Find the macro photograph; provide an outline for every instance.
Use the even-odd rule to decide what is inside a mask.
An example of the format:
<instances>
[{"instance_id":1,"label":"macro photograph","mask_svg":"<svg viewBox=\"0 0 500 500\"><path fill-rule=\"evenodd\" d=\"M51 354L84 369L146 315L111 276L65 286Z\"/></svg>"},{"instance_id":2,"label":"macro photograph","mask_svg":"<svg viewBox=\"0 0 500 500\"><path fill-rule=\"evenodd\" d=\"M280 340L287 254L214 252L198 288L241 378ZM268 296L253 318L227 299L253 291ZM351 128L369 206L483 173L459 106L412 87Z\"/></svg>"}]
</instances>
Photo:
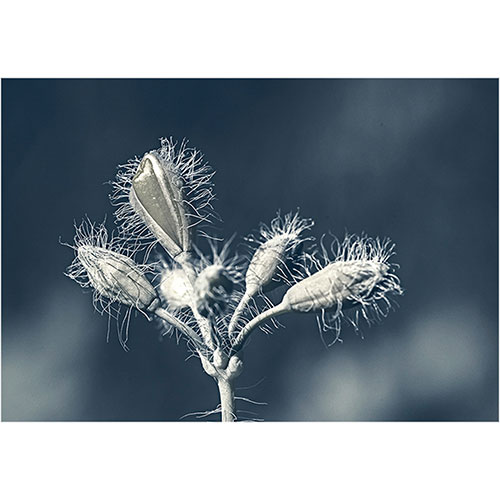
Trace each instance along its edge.
<instances>
[{"instance_id":1,"label":"macro photograph","mask_svg":"<svg viewBox=\"0 0 500 500\"><path fill-rule=\"evenodd\" d=\"M8 422L333 422L498 421L498 79L2 79L2 420Z\"/></svg>"}]
</instances>

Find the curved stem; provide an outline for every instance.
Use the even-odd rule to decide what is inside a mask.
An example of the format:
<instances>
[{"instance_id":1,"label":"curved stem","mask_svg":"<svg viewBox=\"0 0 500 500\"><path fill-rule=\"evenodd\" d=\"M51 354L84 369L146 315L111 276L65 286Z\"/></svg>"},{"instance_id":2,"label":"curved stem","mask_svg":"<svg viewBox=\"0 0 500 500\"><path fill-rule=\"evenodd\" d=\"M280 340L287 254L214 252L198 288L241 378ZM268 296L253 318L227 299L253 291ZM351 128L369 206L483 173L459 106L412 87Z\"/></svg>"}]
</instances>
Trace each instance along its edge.
<instances>
[{"instance_id":1,"label":"curved stem","mask_svg":"<svg viewBox=\"0 0 500 500\"><path fill-rule=\"evenodd\" d=\"M241 349L252 331L261 324L271 318L285 313L289 312L289 308L287 304L283 302L272 308L265 311L252 319L241 331L238 335L233 345L233 350L237 350Z\"/></svg>"},{"instance_id":2,"label":"curved stem","mask_svg":"<svg viewBox=\"0 0 500 500\"><path fill-rule=\"evenodd\" d=\"M176 318L171 314L162 308L157 308L154 312L157 316L161 318L173 326L193 340L198 345L204 346L203 341L195 331L187 325Z\"/></svg>"},{"instance_id":3,"label":"curved stem","mask_svg":"<svg viewBox=\"0 0 500 500\"><path fill-rule=\"evenodd\" d=\"M228 328L228 333L231 338L235 329L236 329L237 323L243 311L248 304L252 297L253 296L246 291L242 297L231 318Z\"/></svg>"}]
</instances>

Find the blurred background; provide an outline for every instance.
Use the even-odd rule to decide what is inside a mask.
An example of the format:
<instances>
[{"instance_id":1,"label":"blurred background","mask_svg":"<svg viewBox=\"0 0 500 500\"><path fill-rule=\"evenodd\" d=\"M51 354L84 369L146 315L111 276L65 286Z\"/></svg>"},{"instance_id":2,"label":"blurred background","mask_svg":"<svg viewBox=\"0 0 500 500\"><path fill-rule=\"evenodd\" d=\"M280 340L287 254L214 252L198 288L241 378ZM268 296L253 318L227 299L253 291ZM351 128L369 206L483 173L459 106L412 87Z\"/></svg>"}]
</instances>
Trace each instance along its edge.
<instances>
[{"instance_id":1,"label":"blurred background","mask_svg":"<svg viewBox=\"0 0 500 500\"><path fill-rule=\"evenodd\" d=\"M178 420L187 413L214 409L218 403L216 384L188 354L185 344L164 336L140 315L131 321L128 353L121 348L113 328L106 342L107 320L92 309L91 295L63 275L74 254L58 241L73 242L73 223L86 215L99 222L108 213L107 226L112 230L113 218L108 196L117 165L158 146L160 137L188 138L216 170L216 209L224 221L220 232L227 238L237 232L237 240L273 217L277 210L301 209L301 214L316 220L314 235L330 231L341 238L346 231L390 238L395 242L404 294L397 308L379 326L363 327L361 336L345 325L341 342L326 350L313 317L306 315L282 316L283 328L269 336L256 331L245 353L245 371L237 382L239 395L268 405L239 402L240 418L261 418L267 421L303 421L498 420L498 80L2 80L2 419L8 421L115 420Z\"/></svg>"}]
</instances>

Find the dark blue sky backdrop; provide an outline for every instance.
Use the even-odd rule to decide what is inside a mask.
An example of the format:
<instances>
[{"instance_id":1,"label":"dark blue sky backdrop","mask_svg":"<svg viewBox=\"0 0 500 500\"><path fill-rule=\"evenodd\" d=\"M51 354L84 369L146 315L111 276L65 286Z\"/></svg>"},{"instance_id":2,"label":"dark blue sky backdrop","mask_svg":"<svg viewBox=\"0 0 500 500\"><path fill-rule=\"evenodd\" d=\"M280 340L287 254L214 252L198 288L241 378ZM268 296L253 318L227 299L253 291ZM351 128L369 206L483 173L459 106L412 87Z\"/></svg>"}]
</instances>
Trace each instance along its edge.
<instances>
[{"instance_id":1,"label":"dark blue sky backdrop","mask_svg":"<svg viewBox=\"0 0 500 500\"><path fill-rule=\"evenodd\" d=\"M222 234L243 236L274 216L277 209L288 210L300 207L302 215L316 219L315 236L330 230L339 237L346 231L391 237L396 243L404 294L397 309L381 325L363 329L364 339L345 326L342 343L325 350L312 316L283 316L285 327L269 337L257 332L247 350L245 373L240 377L241 395L269 404L257 407L241 402L240 410L256 411L265 420L493 420L498 418L498 190L498 80L2 80L2 408L4 420L178 420L184 413L214 408L218 402L215 384L201 369L196 358L186 361L186 348L161 335L140 316L131 323L128 354L122 350L114 334L106 344L107 321L93 310L90 296L63 275L73 253L57 241L73 241L73 220L108 218L108 228L113 228L107 181L114 177L117 165L157 147L159 136L187 137L216 170L216 208L223 219Z\"/></svg>"}]
</instances>

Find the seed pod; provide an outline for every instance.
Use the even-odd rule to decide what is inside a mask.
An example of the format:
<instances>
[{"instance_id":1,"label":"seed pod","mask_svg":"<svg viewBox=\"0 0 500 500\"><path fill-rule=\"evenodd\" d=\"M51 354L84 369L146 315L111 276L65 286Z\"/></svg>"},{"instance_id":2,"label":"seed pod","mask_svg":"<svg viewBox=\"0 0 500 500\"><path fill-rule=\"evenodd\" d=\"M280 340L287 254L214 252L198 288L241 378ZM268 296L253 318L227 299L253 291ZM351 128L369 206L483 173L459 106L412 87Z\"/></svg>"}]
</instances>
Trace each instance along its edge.
<instances>
[{"instance_id":1,"label":"seed pod","mask_svg":"<svg viewBox=\"0 0 500 500\"><path fill-rule=\"evenodd\" d=\"M191 249L191 235L181 192L182 179L176 172L164 167L155 153L148 153L143 157L136 174L132 180L129 198L132 208L144 221L147 227L169 254L173 258Z\"/></svg>"},{"instance_id":2,"label":"seed pod","mask_svg":"<svg viewBox=\"0 0 500 500\"><path fill-rule=\"evenodd\" d=\"M86 219L80 226L76 227L75 246L71 246L75 252L75 259L68 268L67 275L82 286L95 288L96 300L103 297L110 302L117 302L143 310L153 310L159 305L159 299L154 288L145 276L148 266L136 264L131 257L122 253L127 251L123 244L116 241L108 242L108 233L103 225L96 226Z\"/></svg>"},{"instance_id":3,"label":"seed pod","mask_svg":"<svg viewBox=\"0 0 500 500\"><path fill-rule=\"evenodd\" d=\"M289 213L282 217L279 213L271 222L270 226L261 223L259 234L256 238L251 236L246 238L250 243L257 243L257 248L246 271L245 282L246 286L245 291L232 316L228 328L228 332L231 337L238 326L241 317L245 309L253 297L260 291L268 291L283 281L288 282L292 276L294 267L300 261L299 250L302 251L303 242L311 238L304 238L302 233L312 227L314 223L311 219L300 218L298 213Z\"/></svg>"},{"instance_id":4,"label":"seed pod","mask_svg":"<svg viewBox=\"0 0 500 500\"><path fill-rule=\"evenodd\" d=\"M214 197L212 179L214 173L208 165L204 164L202 155L196 150L187 147L187 141L182 141L179 146L170 139L161 139L161 147L144 155L141 160L136 158L121 166L113 186L113 192L110 197L112 203L118 207L115 213L120 232L128 239L133 240L137 247L149 247L158 241L173 259L179 262L187 258L192 249L192 242L194 235L194 228L200 223L209 221L214 214L211 203Z\"/></svg>"},{"instance_id":5,"label":"seed pod","mask_svg":"<svg viewBox=\"0 0 500 500\"><path fill-rule=\"evenodd\" d=\"M301 312L314 312L335 309L347 301L360 303L370 298L378 284L382 283L389 270L389 266L383 262L367 261L355 261L347 262L337 261L329 264L324 268L294 285L285 294L282 303L287 304L290 310Z\"/></svg>"},{"instance_id":6,"label":"seed pod","mask_svg":"<svg viewBox=\"0 0 500 500\"><path fill-rule=\"evenodd\" d=\"M297 249L301 247L304 240L302 233L313 225L313 220L300 218L298 214L288 213L283 218L279 215L272 221L270 227L262 225L260 229L260 234L257 241L259 245L249 264L245 278L247 295L253 296L258 290L269 286L280 270L282 274L291 262L290 257L296 257ZM250 241L256 241L251 238L246 238Z\"/></svg>"},{"instance_id":7,"label":"seed pod","mask_svg":"<svg viewBox=\"0 0 500 500\"><path fill-rule=\"evenodd\" d=\"M289 241L289 235L278 235L263 243L254 254L248 267L245 279L246 287L247 292L252 295L270 283L273 277L276 273L279 265L285 261L285 254Z\"/></svg>"},{"instance_id":8,"label":"seed pod","mask_svg":"<svg viewBox=\"0 0 500 500\"><path fill-rule=\"evenodd\" d=\"M184 308L189 307L192 302L194 294L192 285L182 268L165 268L161 274L161 280L159 288L160 295L162 296L172 310L178 310Z\"/></svg>"},{"instance_id":9,"label":"seed pod","mask_svg":"<svg viewBox=\"0 0 500 500\"><path fill-rule=\"evenodd\" d=\"M98 293L112 301L116 301L128 306L133 306L139 309L147 310L155 307L158 303L156 291L133 260L126 256L110 250L90 245L83 245L78 248L77 257L86 271L91 284Z\"/></svg>"},{"instance_id":10,"label":"seed pod","mask_svg":"<svg viewBox=\"0 0 500 500\"><path fill-rule=\"evenodd\" d=\"M230 277L224 266L213 264L203 269L197 277L194 286L196 301L196 306L201 315L207 316L216 309L221 312L224 309L233 288L233 282Z\"/></svg>"},{"instance_id":11,"label":"seed pod","mask_svg":"<svg viewBox=\"0 0 500 500\"><path fill-rule=\"evenodd\" d=\"M388 262L393 253L394 245L387 239L382 241L364 236L359 237L352 235L345 238L343 242L333 241L338 247L333 261L329 261L325 248L321 243L322 255L319 251L310 257L317 271L293 285L286 293L280 305L275 308L279 312L293 311L300 312L314 312L321 313L318 317L318 322L323 333L330 330L335 334L333 342L339 339L342 319L346 320L358 329L360 315L370 324L386 316L391 308L390 296L403 294L399 279L394 273L395 265Z\"/></svg>"}]
</instances>

